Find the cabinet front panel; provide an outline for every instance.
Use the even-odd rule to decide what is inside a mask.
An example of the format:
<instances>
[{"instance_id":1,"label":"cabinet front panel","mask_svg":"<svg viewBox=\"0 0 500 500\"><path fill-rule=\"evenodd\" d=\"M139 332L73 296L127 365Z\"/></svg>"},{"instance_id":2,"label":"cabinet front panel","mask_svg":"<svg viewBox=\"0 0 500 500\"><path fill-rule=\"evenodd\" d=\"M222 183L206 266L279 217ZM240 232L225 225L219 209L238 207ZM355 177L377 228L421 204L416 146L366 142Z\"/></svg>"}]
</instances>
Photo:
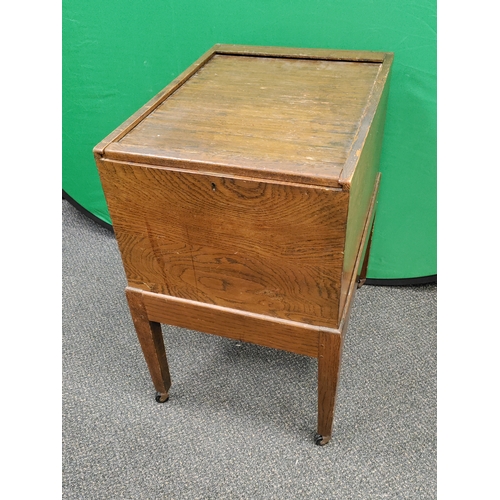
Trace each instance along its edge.
<instances>
[{"instance_id":1,"label":"cabinet front panel","mask_svg":"<svg viewBox=\"0 0 500 500\"><path fill-rule=\"evenodd\" d=\"M348 193L333 189L302 185L238 179L211 175L170 170L141 165L101 160L99 170L128 280L130 286L167 295L319 326L337 327L347 214Z\"/></svg>"}]
</instances>

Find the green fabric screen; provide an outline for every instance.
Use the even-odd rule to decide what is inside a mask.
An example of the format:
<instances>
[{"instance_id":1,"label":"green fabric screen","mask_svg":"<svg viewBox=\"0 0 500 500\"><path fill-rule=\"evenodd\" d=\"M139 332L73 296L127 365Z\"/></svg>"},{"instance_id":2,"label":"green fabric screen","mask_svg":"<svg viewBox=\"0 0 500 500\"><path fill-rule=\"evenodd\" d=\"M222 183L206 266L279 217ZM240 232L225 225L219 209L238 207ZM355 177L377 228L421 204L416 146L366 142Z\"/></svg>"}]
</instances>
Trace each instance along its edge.
<instances>
[{"instance_id":1,"label":"green fabric screen","mask_svg":"<svg viewBox=\"0 0 500 500\"><path fill-rule=\"evenodd\" d=\"M381 163L382 180L368 277L374 279L401 279L429 276L437 273L436 188L436 121L436 2L428 0L354 0L346 1L316 0L222 0L210 2L198 0L184 1L159 0L118 2L113 0L63 0L63 190L87 211L106 223L111 223L91 150L96 144L216 43L386 51L395 53Z\"/></svg>"}]
</instances>

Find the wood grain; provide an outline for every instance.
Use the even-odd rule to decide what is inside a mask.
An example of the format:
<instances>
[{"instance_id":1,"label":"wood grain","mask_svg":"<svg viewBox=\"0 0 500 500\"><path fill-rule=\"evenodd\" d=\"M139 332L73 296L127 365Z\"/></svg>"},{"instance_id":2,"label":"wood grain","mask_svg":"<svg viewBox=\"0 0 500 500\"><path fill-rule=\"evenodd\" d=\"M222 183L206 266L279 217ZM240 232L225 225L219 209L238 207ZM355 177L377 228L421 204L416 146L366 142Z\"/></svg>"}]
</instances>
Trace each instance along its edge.
<instances>
[{"instance_id":1,"label":"wood grain","mask_svg":"<svg viewBox=\"0 0 500 500\"><path fill-rule=\"evenodd\" d=\"M128 282L127 297L138 336L156 389L166 397L171 383L160 326L160 322L318 358L318 431L324 444L331 438L342 346L355 293L358 271L366 274L368 250L380 177L378 171L393 54L379 52L216 45L93 149Z\"/></svg>"},{"instance_id":2,"label":"wood grain","mask_svg":"<svg viewBox=\"0 0 500 500\"><path fill-rule=\"evenodd\" d=\"M334 409L340 369L342 338L341 334L334 334L322 332L319 339L318 374L318 426L317 433L323 437L321 444L326 444L331 438L334 413Z\"/></svg>"},{"instance_id":3,"label":"wood grain","mask_svg":"<svg viewBox=\"0 0 500 500\"><path fill-rule=\"evenodd\" d=\"M369 110L365 116L365 120L360 127L360 131L357 140L349 157L339 180L345 190L350 192L348 214L348 219L345 244L345 253L343 269L343 278L340 304L341 310L344 306L352 274L358 271L354 265L363 232L365 221L379 168L389 88L390 63L383 68L376 84L376 89L371 101L367 106Z\"/></svg>"},{"instance_id":4,"label":"wood grain","mask_svg":"<svg viewBox=\"0 0 500 500\"><path fill-rule=\"evenodd\" d=\"M358 288L359 288L365 284L367 277L367 272L370 255L373 236L374 224L374 216L371 222L371 228L368 235L367 240L363 245L362 252L362 257L361 259L362 265L359 271L359 275L357 276Z\"/></svg>"},{"instance_id":5,"label":"wood grain","mask_svg":"<svg viewBox=\"0 0 500 500\"><path fill-rule=\"evenodd\" d=\"M388 98L390 77L394 55L391 53L385 53L382 65L380 65L369 96L362 114L358 129L350 148L349 154L343 167L339 180L344 189L349 189L355 171L360 160L361 153L366 150L366 144L374 128L378 134L382 129L384 125ZM381 147L381 138L379 135L380 143Z\"/></svg>"},{"instance_id":6,"label":"wood grain","mask_svg":"<svg viewBox=\"0 0 500 500\"><path fill-rule=\"evenodd\" d=\"M322 438L318 444L324 445L329 442L332 432L336 397L341 364L342 349L349 322L351 308L353 303L356 290L356 273L351 273L350 279L341 313L338 332L321 332L319 336L318 363L318 433ZM370 245L378 189L380 178L380 173L375 184L362 233L361 241L359 246L354 265L354 269L365 268L365 252L370 251L366 247Z\"/></svg>"},{"instance_id":7,"label":"wood grain","mask_svg":"<svg viewBox=\"0 0 500 500\"><path fill-rule=\"evenodd\" d=\"M106 160L100 162L100 172L123 261L129 286L168 295L314 325L335 328L338 324L339 299L348 194L337 190L315 187L244 180L131 165Z\"/></svg>"},{"instance_id":8,"label":"wood grain","mask_svg":"<svg viewBox=\"0 0 500 500\"><path fill-rule=\"evenodd\" d=\"M111 143L120 139L155 109L167 98L174 92L201 67L208 62L215 53L214 48L211 48L196 61L169 84L145 104L130 117L95 146L93 150L95 159L103 157L105 148Z\"/></svg>"},{"instance_id":9,"label":"wood grain","mask_svg":"<svg viewBox=\"0 0 500 500\"><path fill-rule=\"evenodd\" d=\"M247 57L216 54L185 82L182 86L120 140L119 149L125 153L129 147L136 153L140 147L145 155L152 152L158 157L231 165L237 165L240 170L247 168L268 171L283 171L290 175L307 171L311 177L337 179L347 156L381 63L360 63L340 61L308 60L265 57ZM115 146L107 151L111 153L119 147Z\"/></svg>"},{"instance_id":10,"label":"wood grain","mask_svg":"<svg viewBox=\"0 0 500 500\"><path fill-rule=\"evenodd\" d=\"M165 397L167 396L171 385L171 380L160 323L151 321L148 315L144 304L142 292L127 288L126 295L137 335L156 391Z\"/></svg>"},{"instance_id":11,"label":"wood grain","mask_svg":"<svg viewBox=\"0 0 500 500\"><path fill-rule=\"evenodd\" d=\"M363 259L366 245L370 237L373 226L376 209L377 200L381 174L379 173L376 180L369 206L365 219L360 242L356 256L352 267L352 271L346 269L343 273L342 284L342 290L341 303L342 305L340 317L339 328L343 335L346 330L355 293L357 286L358 271L363 267Z\"/></svg>"},{"instance_id":12,"label":"wood grain","mask_svg":"<svg viewBox=\"0 0 500 500\"><path fill-rule=\"evenodd\" d=\"M337 332L332 329L311 326L301 323L278 319L228 308L147 292L142 292L143 298L148 316L151 320L202 332L231 338L246 342L314 357L318 357L318 340L320 332Z\"/></svg>"},{"instance_id":13,"label":"wood grain","mask_svg":"<svg viewBox=\"0 0 500 500\"><path fill-rule=\"evenodd\" d=\"M284 58L312 59L325 60L349 61L366 62L383 62L387 56L387 52L345 50L317 48L274 47L270 46L251 46L245 45L215 44L214 51L218 54L258 56Z\"/></svg>"}]
</instances>

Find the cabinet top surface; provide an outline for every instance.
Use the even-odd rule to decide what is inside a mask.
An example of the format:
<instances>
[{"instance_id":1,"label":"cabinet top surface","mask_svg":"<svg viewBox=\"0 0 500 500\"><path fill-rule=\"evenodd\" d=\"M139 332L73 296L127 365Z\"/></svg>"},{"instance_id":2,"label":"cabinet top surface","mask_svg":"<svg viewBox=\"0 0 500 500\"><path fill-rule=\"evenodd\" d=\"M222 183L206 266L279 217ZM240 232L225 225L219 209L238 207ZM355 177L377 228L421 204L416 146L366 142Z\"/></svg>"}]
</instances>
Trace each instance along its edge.
<instances>
[{"instance_id":1,"label":"cabinet top surface","mask_svg":"<svg viewBox=\"0 0 500 500\"><path fill-rule=\"evenodd\" d=\"M305 176L314 179L323 179L331 185L335 185L359 137L364 122L371 120L377 103L372 103L383 64L383 56L372 60L350 60L344 55L343 59L322 58L322 52L312 50L304 56L281 54L214 50L196 63L139 112L106 147L106 152L119 159L127 159L127 153L137 161L140 157L148 163L168 161L170 166L203 165L225 166L246 175L265 177L273 173L284 177Z\"/></svg>"}]
</instances>

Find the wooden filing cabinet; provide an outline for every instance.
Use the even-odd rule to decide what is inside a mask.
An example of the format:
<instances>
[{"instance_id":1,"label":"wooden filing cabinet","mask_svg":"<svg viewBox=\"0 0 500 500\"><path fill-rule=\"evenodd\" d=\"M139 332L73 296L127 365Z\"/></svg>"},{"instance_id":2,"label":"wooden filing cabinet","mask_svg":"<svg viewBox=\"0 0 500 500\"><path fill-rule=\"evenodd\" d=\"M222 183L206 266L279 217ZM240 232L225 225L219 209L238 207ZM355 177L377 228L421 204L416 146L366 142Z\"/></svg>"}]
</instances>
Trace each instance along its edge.
<instances>
[{"instance_id":1,"label":"wooden filing cabinet","mask_svg":"<svg viewBox=\"0 0 500 500\"><path fill-rule=\"evenodd\" d=\"M160 403L167 400L171 381L160 324L169 324L318 358L318 425L315 443L322 445L330 441L342 344L355 291L365 278L380 177L378 168L393 54L388 53L223 45L216 45L129 119L93 149L128 281L126 294L136 330Z\"/></svg>"}]
</instances>

